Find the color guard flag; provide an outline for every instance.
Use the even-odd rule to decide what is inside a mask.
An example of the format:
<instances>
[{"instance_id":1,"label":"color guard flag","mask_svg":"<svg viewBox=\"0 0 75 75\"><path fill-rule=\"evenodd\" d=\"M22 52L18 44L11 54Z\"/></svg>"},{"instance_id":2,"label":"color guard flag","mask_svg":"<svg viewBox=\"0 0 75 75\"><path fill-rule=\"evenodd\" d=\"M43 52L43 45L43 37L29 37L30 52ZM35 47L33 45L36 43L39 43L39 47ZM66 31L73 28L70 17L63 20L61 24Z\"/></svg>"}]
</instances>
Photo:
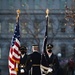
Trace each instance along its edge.
<instances>
[{"instance_id":1,"label":"color guard flag","mask_svg":"<svg viewBox=\"0 0 75 75\"><path fill-rule=\"evenodd\" d=\"M18 19L16 23L16 26L14 30L14 37L13 35L10 48L9 55L9 60L8 58L9 66L9 71L10 75L17 75L18 66L19 60L20 62L20 53L19 49L20 45L20 36L19 23L19 16Z\"/></svg>"},{"instance_id":2,"label":"color guard flag","mask_svg":"<svg viewBox=\"0 0 75 75\"><path fill-rule=\"evenodd\" d=\"M46 29L44 38L43 45L43 53L46 53L46 48L48 36L48 16L46 16Z\"/></svg>"}]
</instances>

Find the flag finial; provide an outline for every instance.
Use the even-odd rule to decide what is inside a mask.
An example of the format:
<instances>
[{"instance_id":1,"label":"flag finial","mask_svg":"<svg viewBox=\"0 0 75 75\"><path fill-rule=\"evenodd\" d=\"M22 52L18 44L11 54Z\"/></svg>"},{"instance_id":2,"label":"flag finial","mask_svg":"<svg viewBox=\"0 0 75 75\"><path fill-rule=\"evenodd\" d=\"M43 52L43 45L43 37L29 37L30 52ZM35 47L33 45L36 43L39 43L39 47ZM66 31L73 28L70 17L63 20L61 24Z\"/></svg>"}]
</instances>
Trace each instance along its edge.
<instances>
[{"instance_id":1,"label":"flag finial","mask_svg":"<svg viewBox=\"0 0 75 75\"><path fill-rule=\"evenodd\" d=\"M17 15L16 20L18 21L19 16L20 12L19 8L18 10L16 10Z\"/></svg>"},{"instance_id":2,"label":"flag finial","mask_svg":"<svg viewBox=\"0 0 75 75\"><path fill-rule=\"evenodd\" d=\"M47 17L49 13L49 9L46 9L46 15Z\"/></svg>"},{"instance_id":3,"label":"flag finial","mask_svg":"<svg viewBox=\"0 0 75 75\"><path fill-rule=\"evenodd\" d=\"M16 9L17 16L19 16L20 12L19 8L17 11Z\"/></svg>"}]
</instances>

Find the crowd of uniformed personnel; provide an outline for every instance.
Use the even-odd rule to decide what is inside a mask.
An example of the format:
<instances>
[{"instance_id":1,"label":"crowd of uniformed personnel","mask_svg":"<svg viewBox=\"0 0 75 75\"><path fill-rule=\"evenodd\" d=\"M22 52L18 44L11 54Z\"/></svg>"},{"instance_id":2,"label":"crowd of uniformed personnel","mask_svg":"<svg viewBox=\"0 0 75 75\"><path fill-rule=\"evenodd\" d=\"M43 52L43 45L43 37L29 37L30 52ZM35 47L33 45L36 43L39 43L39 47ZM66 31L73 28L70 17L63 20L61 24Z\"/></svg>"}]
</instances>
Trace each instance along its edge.
<instances>
[{"instance_id":1,"label":"crowd of uniformed personnel","mask_svg":"<svg viewBox=\"0 0 75 75\"><path fill-rule=\"evenodd\" d=\"M34 45L32 46L32 50L33 52L29 55L27 55L27 48L25 46L21 46L19 49L21 52L20 62L18 66L18 71L17 75L58 75L59 69L60 65L59 67L59 62L57 57L52 51L53 45L52 44L48 44L46 47L46 53L41 54L39 51L39 49L38 45Z\"/></svg>"}]
</instances>

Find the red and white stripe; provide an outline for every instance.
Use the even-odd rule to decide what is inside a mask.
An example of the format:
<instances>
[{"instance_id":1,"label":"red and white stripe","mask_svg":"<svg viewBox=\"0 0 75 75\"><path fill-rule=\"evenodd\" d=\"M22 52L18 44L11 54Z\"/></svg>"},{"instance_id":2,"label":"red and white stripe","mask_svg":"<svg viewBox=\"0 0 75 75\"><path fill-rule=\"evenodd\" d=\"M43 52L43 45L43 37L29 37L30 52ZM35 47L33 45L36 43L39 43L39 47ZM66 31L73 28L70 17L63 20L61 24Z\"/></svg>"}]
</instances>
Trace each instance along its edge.
<instances>
[{"instance_id":1,"label":"red and white stripe","mask_svg":"<svg viewBox=\"0 0 75 75\"><path fill-rule=\"evenodd\" d=\"M14 70L9 69L10 75L17 75L17 72Z\"/></svg>"},{"instance_id":2,"label":"red and white stripe","mask_svg":"<svg viewBox=\"0 0 75 75\"><path fill-rule=\"evenodd\" d=\"M17 67L18 69L18 63L20 60L20 50L19 52L20 43L18 39L16 38L14 45L14 46L10 48L9 57L9 71L10 75L17 75L16 71L15 70Z\"/></svg>"},{"instance_id":3,"label":"red and white stripe","mask_svg":"<svg viewBox=\"0 0 75 75\"><path fill-rule=\"evenodd\" d=\"M17 38L14 44L13 49L14 49L12 58L17 62L19 62L20 58L20 54L21 54L19 50L20 44L19 40Z\"/></svg>"}]
</instances>

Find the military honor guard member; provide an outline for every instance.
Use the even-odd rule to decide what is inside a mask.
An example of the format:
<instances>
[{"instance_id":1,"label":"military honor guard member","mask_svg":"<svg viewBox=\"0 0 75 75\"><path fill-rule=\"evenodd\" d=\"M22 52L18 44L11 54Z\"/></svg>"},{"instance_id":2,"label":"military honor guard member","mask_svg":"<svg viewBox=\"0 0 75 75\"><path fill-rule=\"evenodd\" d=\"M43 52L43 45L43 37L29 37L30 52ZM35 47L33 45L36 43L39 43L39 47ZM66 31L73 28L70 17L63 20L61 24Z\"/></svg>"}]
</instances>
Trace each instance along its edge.
<instances>
[{"instance_id":1,"label":"military honor guard member","mask_svg":"<svg viewBox=\"0 0 75 75\"><path fill-rule=\"evenodd\" d=\"M25 46L21 46L19 49L21 52L20 62L18 66L18 71L17 75L28 75L28 73L26 69L27 64L26 66L27 60L27 53L26 55L27 51L27 48Z\"/></svg>"},{"instance_id":2,"label":"military honor guard member","mask_svg":"<svg viewBox=\"0 0 75 75\"><path fill-rule=\"evenodd\" d=\"M41 55L38 51L38 45L33 45L32 48L33 53L31 54L30 55L30 64L31 66L30 75L41 75L40 64L41 59Z\"/></svg>"},{"instance_id":3,"label":"military honor guard member","mask_svg":"<svg viewBox=\"0 0 75 75\"><path fill-rule=\"evenodd\" d=\"M48 44L46 48L46 53L42 54L41 61L41 69L42 75L57 75L58 70L59 66L59 62L57 57L52 51L53 45L52 44Z\"/></svg>"}]
</instances>

